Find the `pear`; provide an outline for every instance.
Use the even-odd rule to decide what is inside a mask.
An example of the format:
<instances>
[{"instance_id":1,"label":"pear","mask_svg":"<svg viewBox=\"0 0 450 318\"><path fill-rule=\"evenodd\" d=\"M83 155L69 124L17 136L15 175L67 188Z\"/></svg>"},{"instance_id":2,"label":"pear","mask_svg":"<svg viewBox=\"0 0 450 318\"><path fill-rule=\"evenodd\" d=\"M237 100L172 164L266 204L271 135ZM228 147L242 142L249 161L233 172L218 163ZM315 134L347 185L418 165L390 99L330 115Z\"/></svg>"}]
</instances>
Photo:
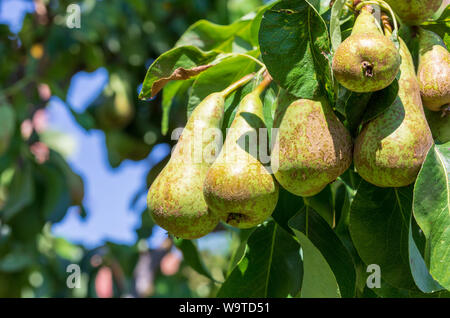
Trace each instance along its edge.
<instances>
[{"instance_id":1,"label":"pear","mask_svg":"<svg viewBox=\"0 0 450 318\"><path fill-rule=\"evenodd\" d=\"M432 17L435 12L441 7L442 0L385 0L391 7L394 11L400 18L403 23L410 25L419 25L423 22Z\"/></svg>"},{"instance_id":2,"label":"pear","mask_svg":"<svg viewBox=\"0 0 450 318\"><path fill-rule=\"evenodd\" d=\"M312 196L318 193L346 170L350 166L352 159L352 140L348 131L336 116L325 98L318 98L314 100L304 99L296 100L285 108L279 106L275 115L274 126L279 129L275 139L272 155L272 168L276 179L283 188L296 195L305 197Z\"/></svg>"},{"instance_id":3,"label":"pear","mask_svg":"<svg viewBox=\"0 0 450 318\"><path fill-rule=\"evenodd\" d=\"M441 38L433 32L419 28L419 62L417 74L420 86L420 89L424 106L433 111L439 111L442 105L450 104L450 54Z\"/></svg>"},{"instance_id":4,"label":"pear","mask_svg":"<svg viewBox=\"0 0 450 318\"><path fill-rule=\"evenodd\" d=\"M420 94L419 84L416 77L412 57L404 41L399 37L402 62L400 68L400 72L398 96L392 105L380 115L365 125L355 142L354 157L354 164L359 174L367 181L379 187L399 187L406 186L414 182L427 153L433 142L431 132L425 117ZM385 29L386 35L391 35L390 31Z\"/></svg>"},{"instance_id":5,"label":"pear","mask_svg":"<svg viewBox=\"0 0 450 318\"><path fill-rule=\"evenodd\" d=\"M371 6L364 6L361 10L355 22L351 35L340 44L335 53L332 62L332 68L337 81L346 88L352 91L361 93L366 92L371 92L383 89L391 84L395 78L398 72L401 60L398 50L392 41L383 35L377 26L375 18L372 13L373 9Z\"/></svg>"},{"instance_id":6,"label":"pear","mask_svg":"<svg viewBox=\"0 0 450 318\"><path fill-rule=\"evenodd\" d=\"M0 155L4 154L7 150L10 144L11 138L14 132L15 125L16 119L15 113L12 107L8 105L1 105L0 108Z\"/></svg>"},{"instance_id":7,"label":"pear","mask_svg":"<svg viewBox=\"0 0 450 318\"><path fill-rule=\"evenodd\" d=\"M242 229L253 227L261 223L271 215L276 206L278 199L278 186L272 175L257 158L257 154L244 145L248 135L250 147L258 143L257 134L259 128L265 128L263 117L263 106L259 96L266 85L270 82L271 78L266 77L260 85L252 92L244 97L239 105L234 119L231 125L221 152L209 170L206 177L203 190L205 199L211 210L218 214L223 222Z\"/></svg>"},{"instance_id":8,"label":"pear","mask_svg":"<svg viewBox=\"0 0 450 318\"><path fill-rule=\"evenodd\" d=\"M252 74L243 78L223 91L210 94L193 111L175 147L167 164L158 175L150 187L147 198L148 207L152 217L155 222L174 236L185 239L193 239L201 237L212 231L219 224L219 217L209 209L203 197L203 185L207 172L219 150L221 145L214 134L209 133L208 129L220 130L223 122L225 98L234 90L248 82L253 76ZM210 160L203 154L210 150L209 156L215 157Z\"/></svg>"},{"instance_id":9,"label":"pear","mask_svg":"<svg viewBox=\"0 0 450 318\"><path fill-rule=\"evenodd\" d=\"M424 109L426 118L432 133L433 137L437 143L446 143L450 141L450 109L445 109L441 112L437 112L431 111L426 108Z\"/></svg>"}]
</instances>

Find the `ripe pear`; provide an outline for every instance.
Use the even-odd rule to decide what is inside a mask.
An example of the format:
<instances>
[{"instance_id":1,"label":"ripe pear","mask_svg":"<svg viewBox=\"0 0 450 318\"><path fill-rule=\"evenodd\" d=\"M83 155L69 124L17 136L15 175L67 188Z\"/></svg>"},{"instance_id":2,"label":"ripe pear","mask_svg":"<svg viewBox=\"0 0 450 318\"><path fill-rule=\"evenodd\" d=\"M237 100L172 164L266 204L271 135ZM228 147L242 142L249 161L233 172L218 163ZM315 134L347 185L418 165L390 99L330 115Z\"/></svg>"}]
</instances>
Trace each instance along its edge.
<instances>
[{"instance_id":1,"label":"ripe pear","mask_svg":"<svg viewBox=\"0 0 450 318\"><path fill-rule=\"evenodd\" d=\"M206 177L203 190L205 200L212 211L219 215L222 221L232 226L243 229L253 227L261 223L271 215L276 206L278 199L278 185L270 173L258 159L257 150L255 146L258 142L258 135L259 128L265 128L263 113L263 105L259 96L270 80L266 77L258 88L244 97L240 103L233 121L231 125L221 152L209 170ZM250 148L245 146L248 135Z\"/></svg>"},{"instance_id":2,"label":"ripe pear","mask_svg":"<svg viewBox=\"0 0 450 318\"><path fill-rule=\"evenodd\" d=\"M433 137L437 143L446 143L450 141L450 110L445 109L441 112L437 112L431 111L426 108L424 108L426 118L432 133Z\"/></svg>"},{"instance_id":3,"label":"ripe pear","mask_svg":"<svg viewBox=\"0 0 450 318\"><path fill-rule=\"evenodd\" d=\"M436 34L434 32L419 28L419 62L417 76L419 81L422 98L424 106L433 111L439 111L442 105L450 104L450 54L441 38Z\"/></svg>"},{"instance_id":4,"label":"ripe pear","mask_svg":"<svg viewBox=\"0 0 450 318\"><path fill-rule=\"evenodd\" d=\"M427 153L433 142L431 132L425 117L420 94L420 88L416 76L412 57L404 41L399 36L400 46L401 62L398 96L392 105L380 115L365 125L356 140L354 152L354 164L359 174L367 181L379 187L399 187L406 186L414 182ZM390 35L390 31L386 30L386 35Z\"/></svg>"},{"instance_id":5,"label":"ripe pear","mask_svg":"<svg viewBox=\"0 0 450 318\"><path fill-rule=\"evenodd\" d=\"M400 18L402 22L408 25L419 25L423 22L432 17L435 12L441 7L442 0L385 0L391 7L394 11Z\"/></svg>"},{"instance_id":6,"label":"ripe pear","mask_svg":"<svg viewBox=\"0 0 450 318\"><path fill-rule=\"evenodd\" d=\"M220 130L223 123L225 98L233 90L249 81L253 75L243 78L222 92L210 94L198 105L192 113L175 147L167 164L156 178L150 187L147 199L148 207L152 217L155 222L174 236L185 239L193 239L201 237L212 231L219 224L219 217L208 208L203 196L203 185L208 170L220 149L222 140L217 141L217 135L209 132Z\"/></svg>"},{"instance_id":7,"label":"ripe pear","mask_svg":"<svg viewBox=\"0 0 450 318\"><path fill-rule=\"evenodd\" d=\"M315 100L303 99L295 101L286 107L278 109L275 115L274 126L279 129L275 139L272 155L272 166L276 179L283 188L296 195L306 197L315 195L344 172L350 165L352 161L352 140L348 131L339 120L325 98L319 98Z\"/></svg>"},{"instance_id":8,"label":"ripe pear","mask_svg":"<svg viewBox=\"0 0 450 318\"><path fill-rule=\"evenodd\" d=\"M11 106L7 105L1 105L0 108L0 155L4 154L7 150L10 144L11 138L14 132L15 123L16 119L15 113Z\"/></svg>"},{"instance_id":9,"label":"ripe pear","mask_svg":"<svg viewBox=\"0 0 450 318\"><path fill-rule=\"evenodd\" d=\"M340 44L334 55L332 63L332 68L337 81L346 88L352 91L361 93L366 92L371 92L383 89L391 84L395 78L398 72L401 60L398 50L392 41L388 38L384 36L377 26L375 18L372 13L373 9L371 6L366 6L361 9L360 13L355 22L351 35Z\"/></svg>"}]
</instances>

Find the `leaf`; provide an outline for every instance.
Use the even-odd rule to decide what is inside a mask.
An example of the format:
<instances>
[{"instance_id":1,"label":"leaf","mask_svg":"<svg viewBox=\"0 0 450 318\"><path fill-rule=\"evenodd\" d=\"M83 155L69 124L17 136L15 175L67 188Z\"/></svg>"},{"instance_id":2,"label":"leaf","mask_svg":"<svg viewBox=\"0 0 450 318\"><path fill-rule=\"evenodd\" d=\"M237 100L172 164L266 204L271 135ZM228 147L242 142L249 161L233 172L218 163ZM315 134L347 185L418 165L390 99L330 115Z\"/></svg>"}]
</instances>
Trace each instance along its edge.
<instances>
[{"instance_id":1,"label":"leaf","mask_svg":"<svg viewBox=\"0 0 450 318\"><path fill-rule=\"evenodd\" d=\"M260 48L263 60L275 81L290 93L301 98L313 98L320 92L320 82L331 87L331 74L329 62L326 56L330 51L328 34L326 24L312 5L305 1L286 0L277 4L266 12L263 17L260 28L259 37Z\"/></svg>"},{"instance_id":2,"label":"leaf","mask_svg":"<svg viewBox=\"0 0 450 318\"><path fill-rule=\"evenodd\" d=\"M219 52L205 52L193 46L181 46L172 49L159 56L153 63L148 70L142 86L142 90L139 95L139 99L145 99L152 98L171 80L175 80L188 79L206 70L211 66L210 64L218 56Z\"/></svg>"},{"instance_id":3,"label":"leaf","mask_svg":"<svg viewBox=\"0 0 450 318\"><path fill-rule=\"evenodd\" d=\"M248 239L252 233L253 233L256 228L253 228L249 229L243 229L239 231L239 239L240 243L238 247L234 250L227 273L227 278L236 266L242 259L245 254L247 246Z\"/></svg>"},{"instance_id":4,"label":"leaf","mask_svg":"<svg viewBox=\"0 0 450 318\"><path fill-rule=\"evenodd\" d=\"M448 49L449 47L450 49L450 5L447 5L447 6L441 14L439 18L437 19L433 19L433 21L429 21L425 22L420 26L424 27L424 28L434 32L440 36L443 40Z\"/></svg>"},{"instance_id":5,"label":"leaf","mask_svg":"<svg viewBox=\"0 0 450 318\"><path fill-rule=\"evenodd\" d=\"M354 136L357 134L357 130L360 125L362 119L371 95L370 93L359 93L353 92L339 85L339 92L338 97L336 103L336 107L337 111L346 117L347 125L352 136Z\"/></svg>"},{"instance_id":6,"label":"leaf","mask_svg":"<svg viewBox=\"0 0 450 318\"><path fill-rule=\"evenodd\" d=\"M315 195L311 197L305 197L304 200L308 206L312 208L327 222L330 227L332 227L334 222L334 211L332 199L332 194L330 185L327 185L322 191Z\"/></svg>"},{"instance_id":7,"label":"leaf","mask_svg":"<svg viewBox=\"0 0 450 318\"><path fill-rule=\"evenodd\" d=\"M218 292L217 297L233 298L246 297L244 298L269 297L284 297L296 295L300 289L302 273L301 268L301 261L299 253L299 245L289 234L273 221L270 221L256 228L248 240L248 246L245 255L223 284Z\"/></svg>"},{"instance_id":8,"label":"leaf","mask_svg":"<svg viewBox=\"0 0 450 318\"><path fill-rule=\"evenodd\" d=\"M184 261L193 269L202 275L214 281L215 281L211 275L209 271L204 264L197 249L197 248L191 240L178 239L174 238L174 243L178 249L182 252Z\"/></svg>"},{"instance_id":9,"label":"leaf","mask_svg":"<svg viewBox=\"0 0 450 318\"><path fill-rule=\"evenodd\" d=\"M279 196L277 204L272 216L275 221L289 233L294 234L288 224L289 220L301 209L304 207L304 201L302 197L294 195L280 186L279 189Z\"/></svg>"},{"instance_id":10,"label":"leaf","mask_svg":"<svg viewBox=\"0 0 450 318\"><path fill-rule=\"evenodd\" d=\"M398 98L398 91L399 89L398 80L395 78L391 85L381 90L375 92L371 95L366 107L366 110L363 117L362 122L364 123L374 119L380 115L392 105Z\"/></svg>"},{"instance_id":11,"label":"leaf","mask_svg":"<svg viewBox=\"0 0 450 318\"><path fill-rule=\"evenodd\" d=\"M240 33L242 33L244 28L249 28L251 24L251 20L239 20L229 25L219 25L206 20L199 20L188 28L187 30L176 43L175 47L191 45L199 48L204 51L209 51L214 50L224 52L233 52L233 44Z\"/></svg>"},{"instance_id":12,"label":"leaf","mask_svg":"<svg viewBox=\"0 0 450 318\"><path fill-rule=\"evenodd\" d=\"M350 255L342 243L331 228L319 214L309 207L305 207L300 211L289 221L289 225L293 230L299 240L303 253L304 273L301 294L301 298L308 298L327 297L331 298L342 297L351 297L355 296L356 280L355 266Z\"/></svg>"},{"instance_id":13,"label":"leaf","mask_svg":"<svg viewBox=\"0 0 450 318\"><path fill-rule=\"evenodd\" d=\"M399 188L378 188L362 180L352 203L349 228L351 236L358 253L365 264L376 264L380 266L383 279L393 287L417 291L416 282L420 288L428 288L436 285L423 266L423 259L415 244L411 230L412 204L412 186Z\"/></svg>"},{"instance_id":14,"label":"leaf","mask_svg":"<svg viewBox=\"0 0 450 318\"><path fill-rule=\"evenodd\" d=\"M190 94L187 110L189 116L198 104L206 97L212 93L221 91L227 87L232 83L238 80L244 76L254 71L257 63L249 56L241 54L227 57L223 59L212 68L199 75L194 82Z\"/></svg>"},{"instance_id":15,"label":"leaf","mask_svg":"<svg viewBox=\"0 0 450 318\"><path fill-rule=\"evenodd\" d=\"M33 202L35 196L32 171L31 164L27 162L24 162L22 167L17 166L9 189L9 196L4 207L0 212L0 216L6 221L9 220L16 214L25 207Z\"/></svg>"},{"instance_id":16,"label":"leaf","mask_svg":"<svg viewBox=\"0 0 450 318\"><path fill-rule=\"evenodd\" d=\"M55 165L47 163L48 164L43 165L38 168L42 175L45 185L45 191L43 195L43 199L42 214L45 220L55 223L61 221L70 205L71 199L67 183L64 174L59 171Z\"/></svg>"},{"instance_id":17,"label":"leaf","mask_svg":"<svg viewBox=\"0 0 450 318\"><path fill-rule=\"evenodd\" d=\"M432 146L418 175L414 188L413 210L415 219L422 230L427 240L425 256L425 260L428 267L433 278L441 285L450 291L450 209L449 205L450 189L449 173L450 169L450 142L445 144Z\"/></svg>"},{"instance_id":18,"label":"leaf","mask_svg":"<svg viewBox=\"0 0 450 318\"><path fill-rule=\"evenodd\" d=\"M175 101L174 99L178 98L182 95L186 93L188 89L192 84L193 80L186 81L177 81L168 83L164 88L163 93L162 102L162 106L163 112L161 124L161 131L163 135L167 134L169 127L169 118L170 112L172 105Z\"/></svg>"},{"instance_id":19,"label":"leaf","mask_svg":"<svg viewBox=\"0 0 450 318\"><path fill-rule=\"evenodd\" d=\"M25 251L19 250L17 248L5 255L0 258L0 272L9 272L7 273L17 272L33 264L33 260L31 256Z\"/></svg>"},{"instance_id":20,"label":"leaf","mask_svg":"<svg viewBox=\"0 0 450 318\"><path fill-rule=\"evenodd\" d=\"M334 2L334 3L331 10L330 29L330 35L332 46L333 51L335 52L342 41L341 31L340 24L340 17L342 9L344 6L346 1L344 0L338 0Z\"/></svg>"}]
</instances>

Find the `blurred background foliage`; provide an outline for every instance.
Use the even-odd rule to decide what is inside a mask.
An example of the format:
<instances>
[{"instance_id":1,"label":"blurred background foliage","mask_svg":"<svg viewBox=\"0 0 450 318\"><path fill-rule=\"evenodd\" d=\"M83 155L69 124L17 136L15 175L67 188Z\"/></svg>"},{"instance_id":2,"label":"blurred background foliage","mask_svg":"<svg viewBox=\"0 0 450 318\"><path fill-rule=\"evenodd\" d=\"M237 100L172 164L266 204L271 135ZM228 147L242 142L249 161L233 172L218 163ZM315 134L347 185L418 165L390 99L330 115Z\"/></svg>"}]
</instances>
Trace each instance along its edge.
<instances>
[{"instance_id":1,"label":"blurred background foliage","mask_svg":"<svg viewBox=\"0 0 450 318\"><path fill-rule=\"evenodd\" d=\"M136 230L136 243L129 245L107 242L101 246L89 248L52 234L51 226L64 218L69 207L78 205L80 218L96 211L86 211L83 205L84 189L82 179L66 161L72 145L64 135L49 129L46 123L46 111L50 98L57 96L64 101L77 123L87 131L100 129L104 131L109 165L115 169L126 159L138 161L147 157L154 146L163 143L173 144L169 134L161 134L161 93L152 101L139 101L137 96L148 67L161 54L172 47L188 26L200 19L207 19L218 24L228 24L263 4L263 0L111 0L105 1L86 0L77 2L81 7L81 28L70 29L66 25L67 7L74 1L54 0L29 0L32 10L25 17L20 30L16 35L7 24L0 24L0 269L0 297L206 297L214 294L217 287L213 280L222 281L227 268L231 247L239 245L239 233L231 233L230 249L202 250L200 259L193 242L174 242L166 236L156 247L149 248L146 240L155 228L147 212L142 210L140 226ZM97 98L82 112L74 109L66 99L72 78L81 71L92 72L100 68L107 69L109 81ZM169 133L176 127L184 126L186 119L185 101L173 101ZM81 265L81 288L67 288L67 266L72 263ZM148 186L166 162L167 158L142 175L142 183ZM137 198L129 197L130 203Z\"/></svg>"}]
</instances>

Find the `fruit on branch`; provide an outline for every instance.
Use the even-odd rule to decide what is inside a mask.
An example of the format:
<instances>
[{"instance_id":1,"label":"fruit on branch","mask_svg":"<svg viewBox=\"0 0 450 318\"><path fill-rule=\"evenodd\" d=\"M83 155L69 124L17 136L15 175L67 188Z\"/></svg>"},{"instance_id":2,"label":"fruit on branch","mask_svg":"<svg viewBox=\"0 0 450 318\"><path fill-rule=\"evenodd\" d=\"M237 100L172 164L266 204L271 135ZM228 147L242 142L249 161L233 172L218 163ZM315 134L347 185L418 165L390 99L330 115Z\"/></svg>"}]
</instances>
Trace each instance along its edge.
<instances>
[{"instance_id":1,"label":"fruit on branch","mask_svg":"<svg viewBox=\"0 0 450 318\"><path fill-rule=\"evenodd\" d=\"M433 111L439 111L442 105L450 104L450 54L441 38L436 34L434 32L419 28L419 62L417 76L419 81L422 98L424 106Z\"/></svg>"},{"instance_id":2,"label":"fruit on branch","mask_svg":"<svg viewBox=\"0 0 450 318\"><path fill-rule=\"evenodd\" d=\"M15 122L16 118L15 113L11 106L7 105L0 105L0 155L5 153L9 147L12 135L14 134Z\"/></svg>"},{"instance_id":3,"label":"fruit on branch","mask_svg":"<svg viewBox=\"0 0 450 318\"><path fill-rule=\"evenodd\" d=\"M127 126L133 119L135 112L131 97L131 89L128 83L117 74L114 73L110 75L109 85L105 88L104 93L106 101L96 108L96 114L100 128L104 130L115 129L121 129Z\"/></svg>"},{"instance_id":4,"label":"fruit on branch","mask_svg":"<svg viewBox=\"0 0 450 318\"><path fill-rule=\"evenodd\" d=\"M185 239L194 239L205 235L212 231L219 223L219 217L208 208L203 196L203 184L208 170L219 151L222 144L221 135L217 135L221 128L223 120L225 99L232 91L248 82L254 75L248 75L221 92L209 94L193 111L175 147L167 164L156 178L150 187L147 198L148 207L152 217L157 224L174 236Z\"/></svg>"},{"instance_id":5,"label":"fruit on branch","mask_svg":"<svg viewBox=\"0 0 450 318\"><path fill-rule=\"evenodd\" d=\"M332 63L332 68L337 81L346 88L355 92L371 92L383 89L391 84L395 78L398 72L401 60L398 50L394 44L388 37L384 36L377 26L375 18L372 13L373 9L371 6L364 6L361 10L355 22L351 35L341 43L335 53Z\"/></svg>"},{"instance_id":6,"label":"fruit on branch","mask_svg":"<svg viewBox=\"0 0 450 318\"><path fill-rule=\"evenodd\" d=\"M211 210L218 214L223 222L238 228L251 228L261 223L271 215L276 206L278 199L278 185L271 174L258 158L259 148L264 147L259 142L260 128L266 128L263 117L263 105L259 95L270 82L270 77L266 77L260 85L252 92L244 97L240 103L233 121L228 132L224 145L219 155L207 173L204 186L204 197Z\"/></svg>"},{"instance_id":7,"label":"fruit on branch","mask_svg":"<svg viewBox=\"0 0 450 318\"><path fill-rule=\"evenodd\" d=\"M273 125L279 129L275 139L272 155L272 169L278 182L287 190L295 195L307 197L315 195L344 172L350 166L352 159L352 140L350 134L334 113L326 98L321 97L315 100L303 99L295 101L286 107L278 106Z\"/></svg>"},{"instance_id":8,"label":"fruit on branch","mask_svg":"<svg viewBox=\"0 0 450 318\"><path fill-rule=\"evenodd\" d=\"M441 112L437 112L431 111L426 108L424 109L427 121L431 130L435 142L440 143L445 143L450 141L450 110L445 109Z\"/></svg>"},{"instance_id":9,"label":"fruit on branch","mask_svg":"<svg viewBox=\"0 0 450 318\"><path fill-rule=\"evenodd\" d=\"M356 140L354 152L354 164L359 174L367 181L379 187L400 187L409 185L414 181L420 168L433 141L429 127L425 117L420 94L419 84L416 77L412 56L403 40L399 37L400 45L401 62L398 96L392 105L383 113L365 125ZM386 34L391 32L386 30Z\"/></svg>"},{"instance_id":10,"label":"fruit on branch","mask_svg":"<svg viewBox=\"0 0 450 318\"><path fill-rule=\"evenodd\" d=\"M391 7L394 11L400 18L403 23L410 25L419 25L423 22L432 17L435 12L441 7L442 0L385 0Z\"/></svg>"}]
</instances>

